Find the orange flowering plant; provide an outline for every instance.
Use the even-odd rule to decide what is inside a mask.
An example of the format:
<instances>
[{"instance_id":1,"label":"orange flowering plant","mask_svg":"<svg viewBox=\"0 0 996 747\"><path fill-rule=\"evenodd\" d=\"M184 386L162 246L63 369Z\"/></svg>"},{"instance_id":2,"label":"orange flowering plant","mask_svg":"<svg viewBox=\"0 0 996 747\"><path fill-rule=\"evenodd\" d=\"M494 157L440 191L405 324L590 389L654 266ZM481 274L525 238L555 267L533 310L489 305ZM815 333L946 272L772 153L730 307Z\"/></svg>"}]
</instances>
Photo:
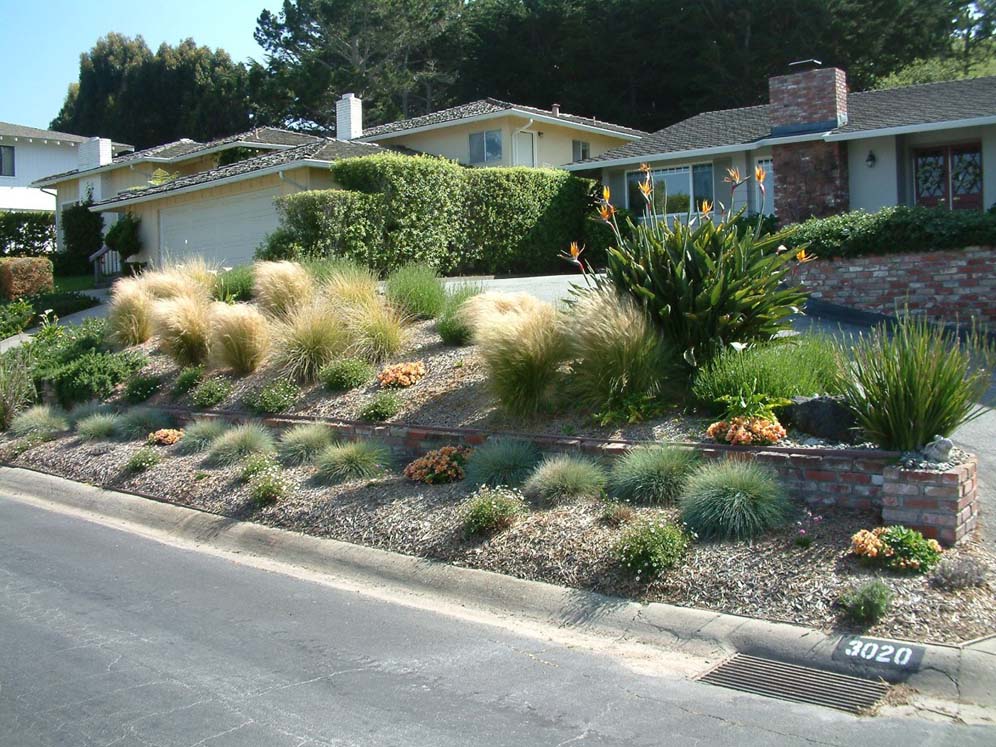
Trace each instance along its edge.
<instances>
[{"instance_id":1,"label":"orange flowering plant","mask_svg":"<svg viewBox=\"0 0 996 747\"><path fill-rule=\"evenodd\" d=\"M860 530L851 537L851 553L869 564L882 566L899 572L925 573L932 569L940 560L943 550L939 543L933 539L927 539L919 532L900 525L880 527L870 530Z\"/></svg>"},{"instance_id":2,"label":"orange flowering plant","mask_svg":"<svg viewBox=\"0 0 996 747\"><path fill-rule=\"evenodd\" d=\"M471 452L469 448L454 446L445 446L429 452L413 461L405 467L404 472L405 477L415 482L420 482L428 484L438 484L462 480L465 474L464 469L467 460Z\"/></svg>"},{"instance_id":3,"label":"orange flowering plant","mask_svg":"<svg viewBox=\"0 0 996 747\"><path fill-rule=\"evenodd\" d=\"M707 437L717 441L738 445L767 445L776 443L786 437L786 432L776 417L774 408L791 404L789 400L771 397L752 391L742 390L734 395L725 395L718 400L726 404L726 411L723 419L710 425L706 432Z\"/></svg>"},{"instance_id":4,"label":"orange flowering plant","mask_svg":"<svg viewBox=\"0 0 996 747\"><path fill-rule=\"evenodd\" d=\"M415 361L396 364L387 366L378 374L377 379L381 387L388 388L406 388L415 384L425 376L426 368L423 362Z\"/></svg>"},{"instance_id":5,"label":"orange flowering plant","mask_svg":"<svg viewBox=\"0 0 996 747\"><path fill-rule=\"evenodd\" d=\"M178 442L183 438L184 432L179 429L171 429L170 428L157 430L149 434L147 438L147 443L151 445L172 445Z\"/></svg>"}]
</instances>

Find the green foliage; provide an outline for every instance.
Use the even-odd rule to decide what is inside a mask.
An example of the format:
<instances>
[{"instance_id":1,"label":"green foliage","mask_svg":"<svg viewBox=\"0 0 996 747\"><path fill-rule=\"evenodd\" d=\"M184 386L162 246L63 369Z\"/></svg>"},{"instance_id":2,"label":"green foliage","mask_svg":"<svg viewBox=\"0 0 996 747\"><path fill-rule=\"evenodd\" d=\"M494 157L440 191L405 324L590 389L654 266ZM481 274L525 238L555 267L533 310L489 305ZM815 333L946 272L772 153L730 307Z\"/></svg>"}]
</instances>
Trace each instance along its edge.
<instances>
[{"instance_id":1,"label":"green foliage","mask_svg":"<svg viewBox=\"0 0 996 747\"><path fill-rule=\"evenodd\" d=\"M722 418L727 421L734 418L761 419L777 422L777 418L774 411L776 407L783 407L791 404L791 400L772 397L766 394L756 392L749 388L738 390L735 394L722 395L718 400L724 407Z\"/></svg>"},{"instance_id":2,"label":"green foliage","mask_svg":"<svg viewBox=\"0 0 996 747\"><path fill-rule=\"evenodd\" d=\"M374 372L374 367L363 359L347 357L338 359L323 367L318 375L325 388L330 391L339 392L357 388L373 378Z\"/></svg>"},{"instance_id":3,"label":"green foliage","mask_svg":"<svg viewBox=\"0 0 996 747\"><path fill-rule=\"evenodd\" d=\"M678 498L690 473L697 463L697 457L694 451L677 447L652 445L632 449L614 463L610 472L609 493L618 500L641 504L670 504Z\"/></svg>"},{"instance_id":4,"label":"green foliage","mask_svg":"<svg viewBox=\"0 0 996 747\"><path fill-rule=\"evenodd\" d=\"M466 503L462 512L463 533L466 538L490 535L508 528L515 522L516 518L526 512L526 505L521 495L516 490L505 487L496 487L486 486L479 489Z\"/></svg>"},{"instance_id":5,"label":"green foliage","mask_svg":"<svg viewBox=\"0 0 996 747\"><path fill-rule=\"evenodd\" d=\"M31 405L37 397L36 389L28 363L20 356L14 355L0 356L0 431L6 430L10 425L14 417Z\"/></svg>"},{"instance_id":6,"label":"green foliage","mask_svg":"<svg viewBox=\"0 0 996 747\"><path fill-rule=\"evenodd\" d=\"M223 433L211 441L208 450L208 459L211 463L219 465L232 465L253 454L272 455L276 453L276 447L271 433L263 426L253 423L247 423L226 429Z\"/></svg>"},{"instance_id":7,"label":"green foliage","mask_svg":"<svg viewBox=\"0 0 996 747\"><path fill-rule=\"evenodd\" d=\"M0 256L36 256L50 252L56 243L55 222L55 215L51 212L19 211L0 211Z\"/></svg>"},{"instance_id":8,"label":"green foliage","mask_svg":"<svg viewBox=\"0 0 996 747\"><path fill-rule=\"evenodd\" d=\"M788 340L756 345L740 350L731 347L725 350L696 372L692 391L698 401L707 406L715 407L727 396L743 392L754 392L778 399L825 394L836 394L841 391L844 366L842 357L831 339L815 335L806 335Z\"/></svg>"},{"instance_id":9,"label":"green foliage","mask_svg":"<svg viewBox=\"0 0 996 747\"><path fill-rule=\"evenodd\" d=\"M60 291L62 292L42 293L28 296L27 300L33 308L35 313L39 315L47 312L61 318L70 314L99 305L100 301L90 295L75 291Z\"/></svg>"},{"instance_id":10,"label":"green foliage","mask_svg":"<svg viewBox=\"0 0 996 747\"><path fill-rule=\"evenodd\" d=\"M290 492L292 485L291 479L283 473L278 465L272 463L268 468L255 475L249 480L248 491L251 498L257 506L265 506L286 498Z\"/></svg>"},{"instance_id":11,"label":"green foliage","mask_svg":"<svg viewBox=\"0 0 996 747\"><path fill-rule=\"evenodd\" d=\"M128 472L135 473L144 472L160 463L161 459L161 455L159 451L151 446L144 446L133 453L126 463L125 468Z\"/></svg>"},{"instance_id":12,"label":"green foliage","mask_svg":"<svg viewBox=\"0 0 996 747\"><path fill-rule=\"evenodd\" d=\"M146 364L145 356L129 351L114 353L89 350L51 373L48 379L51 383L59 401L65 406L94 399L103 399L111 395L118 385L125 381L136 371ZM39 373L36 368L36 378Z\"/></svg>"},{"instance_id":13,"label":"green foliage","mask_svg":"<svg viewBox=\"0 0 996 747\"><path fill-rule=\"evenodd\" d=\"M452 346L465 346L471 341L472 331L467 321L460 312L465 301L482 292L482 287L474 285L463 284L455 287L448 288L442 309L436 319L436 329L444 344Z\"/></svg>"},{"instance_id":14,"label":"green foliage","mask_svg":"<svg viewBox=\"0 0 996 747\"><path fill-rule=\"evenodd\" d=\"M529 441L505 438L494 438L475 448L468 461L465 471L468 482L475 485L503 486L517 487L525 481L541 459L540 451Z\"/></svg>"},{"instance_id":15,"label":"green foliage","mask_svg":"<svg viewBox=\"0 0 996 747\"><path fill-rule=\"evenodd\" d=\"M75 405L68 414L70 424L74 426L83 419L95 414L106 414L115 412L111 405L95 400L86 402Z\"/></svg>"},{"instance_id":16,"label":"green foliage","mask_svg":"<svg viewBox=\"0 0 996 747\"><path fill-rule=\"evenodd\" d=\"M327 446L315 457L316 473L318 479L326 483L337 483L349 480L374 478L384 473L390 465L390 451L385 447L371 441L354 441L356 442L338 443Z\"/></svg>"},{"instance_id":17,"label":"green foliage","mask_svg":"<svg viewBox=\"0 0 996 747\"><path fill-rule=\"evenodd\" d=\"M10 422L9 431L17 437L30 437L38 441L50 440L60 433L68 431L69 425L64 412L46 405L35 405L16 414Z\"/></svg>"},{"instance_id":18,"label":"green foliage","mask_svg":"<svg viewBox=\"0 0 996 747\"><path fill-rule=\"evenodd\" d=\"M418 319L432 319L439 315L446 303L446 290L438 275L429 267L414 264L400 267L394 270L388 275L385 286L387 300L407 317Z\"/></svg>"},{"instance_id":19,"label":"green foliage","mask_svg":"<svg viewBox=\"0 0 996 747\"><path fill-rule=\"evenodd\" d=\"M259 414L271 414L285 411L294 405L300 395L300 388L291 381L284 379L277 379L245 397L245 402L250 409Z\"/></svg>"},{"instance_id":20,"label":"green foliage","mask_svg":"<svg viewBox=\"0 0 996 747\"><path fill-rule=\"evenodd\" d=\"M62 209L61 218L61 228L66 254L77 258L88 263L88 257L102 248L104 220L101 214L90 210L94 202L91 194L87 194L83 201L68 206Z\"/></svg>"},{"instance_id":21,"label":"green foliage","mask_svg":"<svg viewBox=\"0 0 996 747\"><path fill-rule=\"evenodd\" d=\"M893 329L876 328L855 342L850 352L853 358L851 374L844 382L843 393L846 403L856 415L859 425L869 439L885 449L915 450L921 448L936 435L949 436L961 425L981 415L985 410L978 404L990 385L990 373L996 360L996 347L982 335L972 332L961 345L956 337L942 328L904 313Z\"/></svg>"},{"instance_id":22,"label":"green foliage","mask_svg":"<svg viewBox=\"0 0 996 747\"><path fill-rule=\"evenodd\" d=\"M229 303L251 301L253 289L253 269L251 265L244 265L217 273L215 280L215 285L213 294L215 299Z\"/></svg>"},{"instance_id":23,"label":"green foliage","mask_svg":"<svg viewBox=\"0 0 996 747\"><path fill-rule=\"evenodd\" d=\"M665 571L673 567L682 560L687 551L689 539L682 529L674 525L655 521L648 521L633 526L624 533L615 548L614 553L619 563L637 580L652 581Z\"/></svg>"},{"instance_id":24,"label":"green foliage","mask_svg":"<svg viewBox=\"0 0 996 747\"><path fill-rule=\"evenodd\" d=\"M356 354L372 362L379 362L399 352L406 338L405 321L398 311L378 298L373 298L364 302L352 304L346 307L346 322L353 341L351 348Z\"/></svg>"},{"instance_id":25,"label":"green foliage","mask_svg":"<svg viewBox=\"0 0 996 747\"><path fill-rule=\"evenodd\" d=\"M163 382L161 376L134 374L126 383L125 392L125 399L132 404L137 404L146 401L161 388Z\"/></svg>"},{"instance_id":26,"label":"green foliage","mask_svg":"<svg viewBox=\"0 0 996 747\"><path fill-rule=\"evenodd\" d=\"M194 454L205 450L218 438L226 433L230 427L226 422L218 418L196 419L184 428L184 436L177 446L177 451L181 454Z\"/></svg>"},{"instance_id":27,"label":"green foliage","mask_svg":"<svg viewBox=\"0 0 996 747\"><path fill-rule=\"evenodd\" d=\"M119 433L123 438L131 440L144 440L151 432L170 427L174 424L172 416L161 410L149 407L135 407L126 411L119 422Z\"/></svg>"},{"instance_id":28,"label":"green foliage","mask_svg":"<svg viewBox=\"0 0 996 747\"><path fill-rule=\"evenodd\" d=\"M384 200L380 195L340 190L313 190L277 198L276 203L280 216L281 226L269 236L256 254L259 259L273 260L329 257L353 260L363 265L384 269L378 254L384 234Z\"/></svg>"},{"instance_id":29,"label":"green foliage","mask_svg":"<svg viewBox=\"0 0 996 747\"><path fill-rule=\"evenodd\" d=\"M312 461L318 453L333 443L333 432L328 426L317 423L295 425L282 434L278 447L278 452L281 460L290 465L301 465Z\"/></svg>"},{"instance_id":30,"label":"green foliage","mask_svg":"<svg viewBox=\"0 0 996 747\"><path fill-rule=\"evenodd\" d=\"M20 298L11 302L0 304L0 340L23 332L31 323L35 316L35 312L31 303L25 298Z\"/></svg>"},{"instance_id":31,"label":"green foliage","mask_svg":"<svg viewBox=\"0 0 996 747\"><path fill-rule=\"evenodd\" d=\"M142 249L140 234L141 219L128 212L119 216L117 221L109 228L103 240L111 250L118 252L122 261L139 253Z\"/></svg>"},{"instance_id":32,"label":"green foliage","mask_svg":"<svg viewBox=\"0 0 996 747\"><path fill-rule=\"evenodd\" d=\"M918 573L926 573L933 569L941 560L942 550L936 540L926 539L920 532L898 524L878 529L871 533L860 532L852 538L852 551L860 555L865 563L885 567L897 572ZM874 547L874 553L867 550L865 545L870 542Z\"/></svg>"},{"instance_id":33,"label":"green foliage","mask_svg":"<svg viewBox=\"0 0 996 747\"><path fill-rule=\"evenodd\" d=\"M321 370L353 344L355 338L340 315L324 304L308 304L296 310L274 330L274 337L277 344L276 361L288 375L299 381L309 383L316 380Z\"/></svg>"},{"instance_id":34,"label":"green foliage","mask_svg":"<svg viewBox=\"0 0 996 747\"><path fill-rule=\"evenodd\" d=\"M232 383L226 379L218 377L214 377L203 381L195 387L191 395L191 399L195 406L202 408L208 408L216 406L226 399L232 391Z\"/></svg>"},{"instance_id":35,"label":"green foliage","mask_svg":"<svg viewBox=\"0 0 996 747\"><path fill-rule=\"evenodd\" d=\"M247 456L242 462L242 466L239 477L241 481L248 482L259 475L272 469L277 466L274 456L268 453L255 453Z\"/></svg>"},{"instance_id":36,"label":"green foliage","mask_svg":"<svg viewBox=\"0 0 996 747\"><path fill-rule=\"evenodd\" d=\"M888 586L881 581L876 580L865 583L859 587L850 589L843 593L840 598L840 604L848 618L854 622L867 625L876 623L885 615L891 605L892 593Z\"/></svg>"},{"instance_id":37,"label":"green foliage","mask_svg":"<svg viewBox=\"0 0 996 747\"><path fill-rule=\"evenodd\" d=\"M120 430L121 416L115 413L94 413L78 420L75 427L77 436L83 441L95 441L115 439L119 437Z\"/></svg>"},{"instance_id":38,"label":"green foliage","mask_svg":"<svg viewBox=\"0 0 996 747\"><path fill-rule=\"evenodd\" d=\"M198 365L196 366L189 366L182 369L175 380L172 391L173 397L179 397L191 391L202 382L204 375L204 365Z\"/></svg>"},{"instance_id":39,"label":"green foliage","mask_svg":"<svg viewBox=\"0 0 996 747\"><path fill-rule=\"evenodd\" d=\"M379 391L359 410L359 416L361 420L375 422L382 422L394 416L400 411L402 404L400 397L394 392Z\"/></svg>"},{"instance_id":40,"label":"green foliage","mask_svg":"<svg viewBox=\"0 0 996 747\"><path fill-rule=\"evenodd\" d=\"M602 467L590 459L566 455L546 457L534 470L523 485L523 493L532 500L548 504L555 504L565 500L577 498L593 498L601 496L604 491L607 481L606 473Z\"/></svg>"},{"instance_id":41,"label":"green foliage","mask_svg":"<svg viewBox=\"0 0 996 747\"><path fill-rule=\"evenodd\" d=\"M724 460L705 464L691 474L686 483L680 501L683 522L700 537L708 539L739 540L750 540L768 530L782 525L787 519L790 508L789 501L774 472L768 468L751 462Z\"/></svg>"}]
</instances>

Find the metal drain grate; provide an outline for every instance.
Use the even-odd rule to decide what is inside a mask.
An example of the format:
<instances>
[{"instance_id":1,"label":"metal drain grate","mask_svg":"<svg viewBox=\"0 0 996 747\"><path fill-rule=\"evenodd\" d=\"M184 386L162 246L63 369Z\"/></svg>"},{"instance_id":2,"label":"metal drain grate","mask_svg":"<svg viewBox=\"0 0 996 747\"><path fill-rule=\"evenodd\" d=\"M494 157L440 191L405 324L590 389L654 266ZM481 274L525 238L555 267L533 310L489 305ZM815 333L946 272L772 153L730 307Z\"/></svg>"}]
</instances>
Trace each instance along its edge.
<instances>
[{"instance_id":1,"label":"metal drain grate","mask_svg":"<svg viewBox=\"0 0 996 747\"><path fill-rule=\"evenodd\" d=\"M699 680L715 685L736 690L787 700L818 705L855 713L871 708L885 696L889 687L887 683L820 670L737 653L733 658L702 676Z\"/></svg>"}]
</instances>

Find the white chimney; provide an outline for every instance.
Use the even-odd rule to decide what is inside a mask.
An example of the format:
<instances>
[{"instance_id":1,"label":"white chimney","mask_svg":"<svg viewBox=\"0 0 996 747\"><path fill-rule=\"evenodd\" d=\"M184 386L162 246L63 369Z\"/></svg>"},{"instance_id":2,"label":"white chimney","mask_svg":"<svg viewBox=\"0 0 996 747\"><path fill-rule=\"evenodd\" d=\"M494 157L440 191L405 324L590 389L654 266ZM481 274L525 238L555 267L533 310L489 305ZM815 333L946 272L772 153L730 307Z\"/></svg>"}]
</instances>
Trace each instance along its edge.
<instances>
[{"instance_id":1,"label":"white chimney","mask_svg":"<svg viewBox=\"0 0 996 747\"><path fill-rule=\"evenodd\" d=\"M110 164L113 158L112 149L112 140L105 138L92 137L86 140L78 146L78 167L80 171L91 169Z\"/></svg>"},{"instance_id":2,"label":"white chimney","mask_svg":"<svg viewBox=\"0 0 996 747\"><path fill-rule=\"evenodd\" d=\"M360 137L363 131L362 114L362 100L351 93L346 93L336 102L336 137L340 140L350 140Z\"/></svg>"}]
</instances>

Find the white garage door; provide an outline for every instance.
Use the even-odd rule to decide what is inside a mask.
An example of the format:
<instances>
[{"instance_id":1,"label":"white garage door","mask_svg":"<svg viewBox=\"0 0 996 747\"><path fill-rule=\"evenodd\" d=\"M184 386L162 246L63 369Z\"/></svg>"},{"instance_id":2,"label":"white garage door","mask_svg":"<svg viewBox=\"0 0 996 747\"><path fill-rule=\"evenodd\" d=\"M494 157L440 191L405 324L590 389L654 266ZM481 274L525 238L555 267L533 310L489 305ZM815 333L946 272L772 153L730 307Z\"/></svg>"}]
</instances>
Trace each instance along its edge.
<instances>
[{"instance_id":1,"label":"white garage door","mask_svg":"<svg viewBox=\"0 0 996 747\"><path fill-rule=\"evenodd\" d=\"M163 259L179 259L200 254L210 263L224 267L235 266L251 262L255 251L264 238L278 226L278 216L274 203L279 189L268 189L220 198L208 199L160 211L160 245Z\"/></svg>"}]
</instances>

